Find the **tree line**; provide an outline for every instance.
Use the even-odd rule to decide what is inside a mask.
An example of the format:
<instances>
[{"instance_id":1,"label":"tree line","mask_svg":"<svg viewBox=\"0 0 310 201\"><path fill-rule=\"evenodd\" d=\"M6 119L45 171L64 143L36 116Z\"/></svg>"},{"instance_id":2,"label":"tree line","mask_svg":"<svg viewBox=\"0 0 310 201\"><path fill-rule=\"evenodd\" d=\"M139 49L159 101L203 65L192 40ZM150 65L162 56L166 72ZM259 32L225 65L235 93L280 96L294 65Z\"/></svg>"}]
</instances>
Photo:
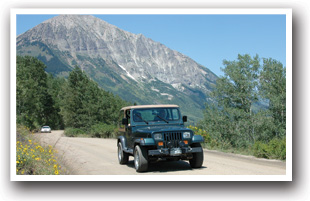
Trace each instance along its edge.
<instances>
[{"instance_id":1,"label":"tree line","mask_svg":"<svg viewBox=\"0 0 310 201\"><path fill-rule=\"evenodd\" d=\"M227 148L242 149L253 149L255 155L260 157L285 159L286 155L286 146L285 142L286 134L286 68L279 62L270 58L261 60L258 56L242 55L239 54L237 60L233 61L223 60L224 69L222 68L224 75L217 80L214 92L212 92L213 104L207 104L204 113L204 118L199 125L206 130L215 144L223 149ZM258 106L262 103L266 103L266 107Z\"/></svg>"},{"instance_id":2,"label":"tree line","mask_svg":"<svg viewBox=\"0 0 310 201\"><path fill-rule=\"evenodd\" d=\"M92 81L81 69L76 66L70 73L68 78L55 77L51 74L47 74L45 71L46 66L36 58L28 56L17 56L16 93L16 103L17 123L27 126L31 130L38 129L44 125L48 125L53 129L58 129L71 128L86 132L90 132L90 128L102 125L110 129L109 125L116 125L118 117L119 111L123 106L130 104L124 101L119 97L112 94L99 87L96 82Z\"/></svg>"}]
</instances>

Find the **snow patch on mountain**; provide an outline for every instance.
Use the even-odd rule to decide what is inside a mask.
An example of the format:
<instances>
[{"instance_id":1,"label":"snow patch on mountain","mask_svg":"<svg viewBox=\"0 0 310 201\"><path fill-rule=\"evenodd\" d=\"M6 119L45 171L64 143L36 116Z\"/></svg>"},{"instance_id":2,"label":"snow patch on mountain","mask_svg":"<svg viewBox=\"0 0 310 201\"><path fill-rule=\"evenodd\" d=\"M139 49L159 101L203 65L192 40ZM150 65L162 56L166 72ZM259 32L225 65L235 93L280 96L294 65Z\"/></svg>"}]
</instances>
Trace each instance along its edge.
<instances>
[{"instance_id":1,"label":"snow patch on mountain","mask_svg":"<svg viewBox=\"0 0 310 201\"><path fill-rule=\"evenodd\" d=\"M158 92L159 92L159 90L153 87L151 87L151 90Z\"/></svg>"},{"instance_id":2,"label":"snow patch on mountain","mask_svg":"<svg viewBox=\"0 0 310 201\"><path fill-rule=\"evenodd\" d=\"M172 100L172 99L174 96L170 94L166 93L159 93L163 96L168 96L168 100Z\"/></svg>"},{"instance_id":3,"label":"snow patch on mountain","mask_svg":"<svg viewBox=\"0 0 310 201\"><path fill-rule=\"evenodd\" d=\"M127 76L137 82L138 82L125 68L121 65L118 66L120 67L125 71Z\"/></svg>"},{"instance_id":4,"label":"snow patch on mountain","mask_svg":"<svg viewBox=\"0 0 310 201\"><path fill-rule=\"evenodd\" d=\"M180 91L184 91L185 88L183 87L181 83L173 83L175 84L171 84L176 90Z\"/></svg>"}]
</instances>

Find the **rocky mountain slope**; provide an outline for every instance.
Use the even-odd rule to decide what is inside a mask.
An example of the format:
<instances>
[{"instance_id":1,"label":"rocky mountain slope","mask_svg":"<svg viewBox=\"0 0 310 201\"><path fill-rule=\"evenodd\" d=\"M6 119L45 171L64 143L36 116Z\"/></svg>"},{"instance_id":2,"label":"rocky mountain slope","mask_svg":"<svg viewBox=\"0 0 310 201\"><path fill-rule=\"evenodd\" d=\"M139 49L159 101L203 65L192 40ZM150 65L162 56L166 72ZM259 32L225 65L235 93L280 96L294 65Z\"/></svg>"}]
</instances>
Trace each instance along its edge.
<instances>
[{"instance_id":1,"label":"rocky mountain slope","mask_svg":"<svg viewBox=\"0 0 310 201\"><path fill-rule=\"evenodd\" d=\"M187 115L193 120L197 120L202 117L202 109L209 98L208 94L212 91L212 87L218 77L206 68L200 65L190 58L176 51L172 50L160 43L146 37L141 34L135 34L119 29L119 28L93 16L85 15L60 15L44 22L17 37L17 54L34 56L43 61L47 66L46 71L55 74L63 76L67 76L69 71L76 65L83 69L86 73L102 87L120 96L124 99L131 102L135 102L139 104L153 104L164 103L179 104Z\"/></svg>"}]
</instances>

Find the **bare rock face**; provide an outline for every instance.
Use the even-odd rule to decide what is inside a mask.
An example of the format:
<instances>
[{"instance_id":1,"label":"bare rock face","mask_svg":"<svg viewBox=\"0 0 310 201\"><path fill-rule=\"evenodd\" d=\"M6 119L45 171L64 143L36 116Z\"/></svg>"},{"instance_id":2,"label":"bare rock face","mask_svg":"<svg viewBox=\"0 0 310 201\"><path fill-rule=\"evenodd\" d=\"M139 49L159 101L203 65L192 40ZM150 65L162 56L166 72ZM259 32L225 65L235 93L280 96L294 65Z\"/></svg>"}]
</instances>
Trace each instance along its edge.
<instances>
[{"instance_id":1,"label":"bare rock face","mask_svg":"<svg viewBox=\"0 0 310 201\"><path fill-rule=\"evenodd\" d=\"M58 74L64 71L69 71L76 65L84 69L92 77L96 80L100 80L101 73L114 84L120 79L143 88L148 84L154 81L158 81L180 92L190 95L194 95L198 96L195 101L200 105L205 102L217 78L211 71L200 65L190 58L176 51L172 50L160 43L147 38L141 34L135 34L122 30L115 26L93 16L85 15L60 15L44 22L17 37L17 52L21 55L31 55L37 57L46 63L48 71ZM149 92L156 93L167 94L164 90L154 86L159 92L152 90ZM108 85L106 81L102 86ZM172 101L171 96L166 96Z\"/></svg>"}]
</instances>

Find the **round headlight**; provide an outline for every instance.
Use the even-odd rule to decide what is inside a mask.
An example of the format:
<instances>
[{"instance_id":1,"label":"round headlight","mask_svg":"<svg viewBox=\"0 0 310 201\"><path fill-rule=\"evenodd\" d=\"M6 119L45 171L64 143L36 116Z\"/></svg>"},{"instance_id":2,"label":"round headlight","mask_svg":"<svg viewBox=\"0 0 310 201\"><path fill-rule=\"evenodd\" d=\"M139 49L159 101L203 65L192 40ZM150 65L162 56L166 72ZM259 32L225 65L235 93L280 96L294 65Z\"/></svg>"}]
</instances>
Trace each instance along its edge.
<instances>
[{"instance_id":1,"label":"round headlight","mask_svg":"<svg viewBox=\"0 0 310 201\"><path fill-rule=\"evenodd\" d=\"M183 132L183 138L190 138L191 137L191 133L189 132Z\"/></svg>"},{"instance_id":2,"label":"round headlight","mask_svg":"<svg viewBox=\"0 0 310 201\"><path fill-rule=\"evenodd\" d=\"M162 138L162 134L158 133L156 134L154 134L154 139L157 140L161 140Z\"/></svg>"}]
</instances>

